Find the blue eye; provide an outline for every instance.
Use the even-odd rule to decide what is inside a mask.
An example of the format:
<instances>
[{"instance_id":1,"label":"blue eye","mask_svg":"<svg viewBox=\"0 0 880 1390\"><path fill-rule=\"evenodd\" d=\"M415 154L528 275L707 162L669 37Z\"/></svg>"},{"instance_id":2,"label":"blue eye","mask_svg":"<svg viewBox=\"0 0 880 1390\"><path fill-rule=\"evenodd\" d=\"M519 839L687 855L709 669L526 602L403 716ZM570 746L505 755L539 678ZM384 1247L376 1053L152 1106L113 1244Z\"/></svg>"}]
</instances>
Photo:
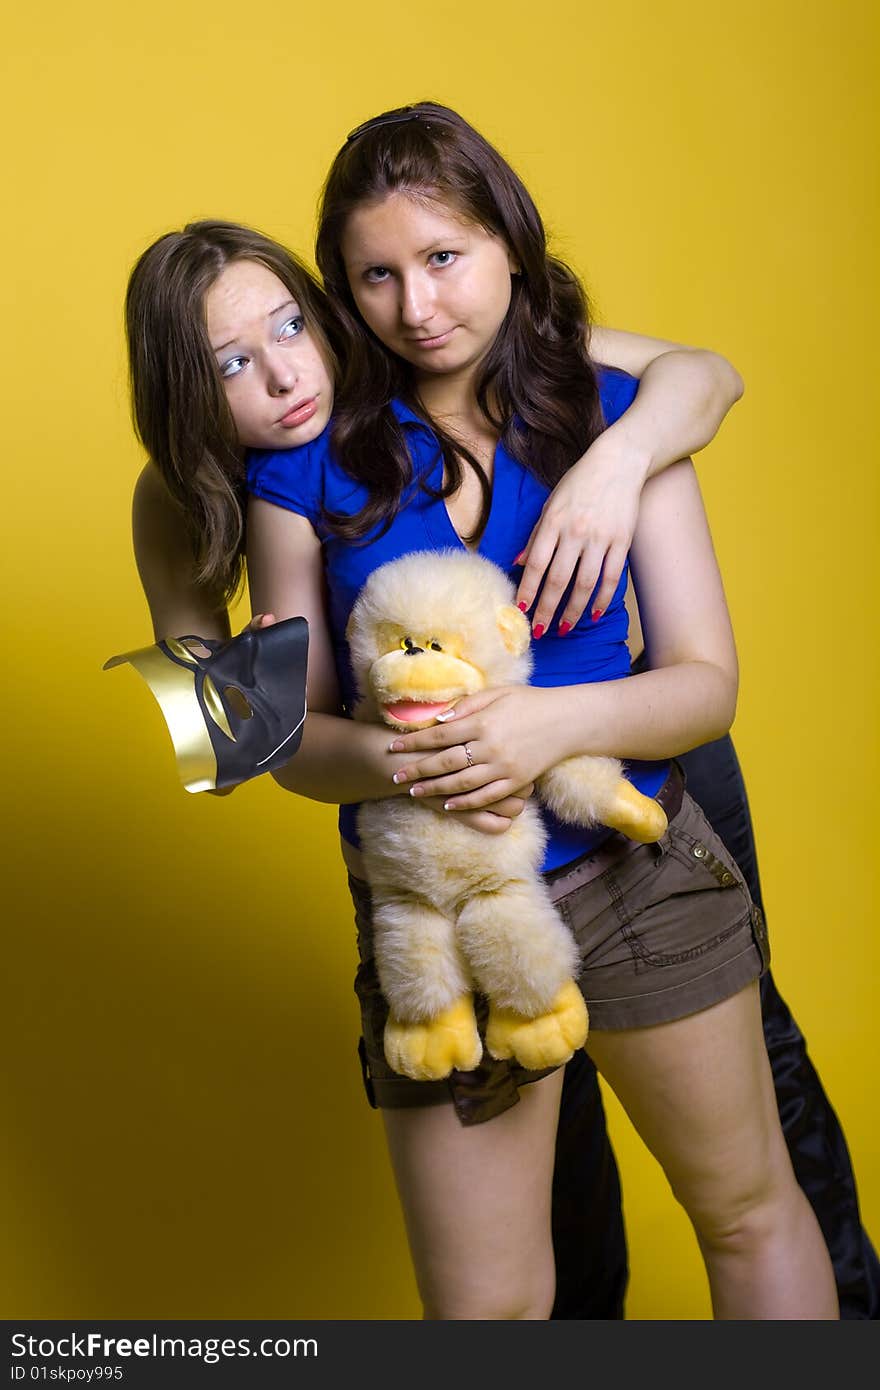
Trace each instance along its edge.
<instances>
[{"instance_id":1,"label":"blue eye","mask_svg":"<svg viewBox=\"0 0 880 1390\"><path fill-rule=\"evenodd\" d=\"M384 266L375 266L367 269L364 274L364 278L370 283L382 283L390 272Z\"/></svg>"},{"instance_id":2,"label":"blue eye","mask_svg":"<svg viewBox=\"0 0 880 1390\"><path fill-rule=\"evenodd\" d=\"M300 334L305 328L304 320L301 315L297 315L285 322L282 326L278 334L279 340L292 338Z\"/></svg>"},{"instance_id":3,"label":"blue eye","mask_svg":"<svg viewBox=\"0 0 880 1390\"><path fill-rule=\"evenodd\" d=\"M438 251L430 256L429 261L439 268L450 265L457 259L457 253L450 251Z\"/></svg>"},{"instance_id":4,"label":"blue eye","mask_svg":"<svg viewBox=\"0 0 880 1390\"><path fill-rule=\"evenodd\" d=\"M246 365L249 359L245 357L235 357L220 365L220 373L222 378L227 379L233 377L241 372Z\"/></svg>"}]
</instances>

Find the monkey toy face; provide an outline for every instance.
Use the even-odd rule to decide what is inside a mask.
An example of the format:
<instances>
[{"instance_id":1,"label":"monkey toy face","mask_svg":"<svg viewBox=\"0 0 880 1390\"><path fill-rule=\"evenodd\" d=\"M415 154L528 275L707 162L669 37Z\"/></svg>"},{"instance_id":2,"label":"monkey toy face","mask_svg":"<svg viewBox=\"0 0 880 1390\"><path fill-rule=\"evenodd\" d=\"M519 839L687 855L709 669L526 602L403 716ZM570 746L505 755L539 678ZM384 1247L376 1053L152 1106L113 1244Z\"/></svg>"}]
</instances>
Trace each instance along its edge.
<instances>
[{"instance_id":1,"label":"monkey toy face","mask_svg":"<svg viewBox=\"0 0 880 1390\"><path fill-rule=\"evenodd\" d=\"M397 730L425 729L462 697L491 686L524 681L529 675L529 626L523 614L513 605L514 588L500 568L472 552L417 552L388 563L373 572L354 605L347 629L352 664L363 702L359 717L378 717Z\"/></svg>"},{"instance_id":2,"label":"monkey toy face","mask_svg":"<svg viewBox=\"0 0 880 1390\"><path fill-rule=\"evenodd\" d=\"M369 670L369 686L381 716L386 723L397 729L418 729L428 727L438 715L451 708L457 699L484 688L486 678L478 667L461 655L461 633L437 628L436 633L406 632L400 624L385 622L378 625L376 640L380 653Z\"/></svg>"}]
</instances>

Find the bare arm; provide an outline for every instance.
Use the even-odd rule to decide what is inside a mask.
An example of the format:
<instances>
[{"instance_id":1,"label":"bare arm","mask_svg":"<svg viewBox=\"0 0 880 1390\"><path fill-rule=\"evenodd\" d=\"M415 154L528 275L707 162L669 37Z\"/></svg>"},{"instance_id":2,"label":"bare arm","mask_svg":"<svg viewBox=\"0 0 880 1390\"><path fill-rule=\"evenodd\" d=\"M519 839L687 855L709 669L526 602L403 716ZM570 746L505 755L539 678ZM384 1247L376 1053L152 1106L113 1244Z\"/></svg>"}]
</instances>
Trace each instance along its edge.
<instances>
[{"instance_id":1,"label":"bare arm","mask_svg":"<svg viewBox=\"0 0 880 1390\"><path fill-rule=\"evenodd\" d=\"M665 758L725 734L735 715L739 668L729 614L696 475L690 461L684 459L647 484L631 551L633 582L644 632L650 670L626 680L579 688L582 704L590 711L590 727L573 735L586 752L599 752L604 735L608 750L624 758Z\"/></svg>"},{"instance_id":2,"label":"bare arm","mask_svg":"<svg viewBox=\"0 0 880 1390\"><path fill-rule=\"evenodd\" d=\"M724 734L735 714L738 673L732 630L695 473L689 461L681 461L647 484L631 555L652 670L621 680L552 689L517 687L468 697L457 705L454 717L438 728L401 738L402 750L419 752L406 769L408 784L421 784L432 794L455 795L454 808L481 806L484 798L504 795L511 778L532 780L564 758L581 753L606 754L635 759L662 759ZM445 750L467 741L478 766L446 775L451 767L460 768L459 750L449 759Z\"/></svg>"},{"instance_id":3,"label":"bare arm","mask_svg":"<svg viewBox=\"0 0 880 1390\"><path fill-rule=\"evenodd\" d=\"M190 634L222 640L230 635L229 617L225 606L217 604L195 580L193 555L182 514L153 464L147 463L135 484L132 507L132 532L137 569L149 608L156 640Z\"/></svg>"},{"instance_id":4,"label":"bare arm","mask_svg":"<svg viewBox=\"0 0 880 1390\"><path fill-rule=\"evenodd\" d=\"M606 433L627 433L634 449L646 450L648 458L645 477L649 477L682 458L694 454L712 441L731 407L742 397L744 386L741 376L726 358L712 351L609 328L593 327L589 352L596 362L619 368L640 379L639 391L630 409Z\"/></svg>"},{"instance_id":5,"label":"bare arm","mask_svg":"<svg viewBox=\"0 0 880 1390\"><path fill-rule=\"evenodd\" d=\"M603 432L554 489L524 551L525 567L516 598L530 608L541 590L532 618L533 628L547 628L574 573L576 584L558 620L570 627L580 620L595 589L590 611L602 614L615 592L634 531L642 488L646 479L709 443L743 390L742 380L729 361L714 352L610 329L593 328L590 353L596 361L623 369L640 378L638 393L629 409Z\"/></svg>"},{"instance_id":6,"label":"bare arm","mask_svg":"<svg viewBox=\"0 0 880 1390\"><path fill-rule=\"evenodd\" d=\"M323 802L346 803L388 795L393 770L387 731L342 717L331 641L327 623L320 543L307 518L259 499L251 498L248 515L248 574L253 611L271 613L278 620L302 614L309 623L308 712L301 745L294 759L272 774L281 787Z\"/></svg>"}]
</instances>

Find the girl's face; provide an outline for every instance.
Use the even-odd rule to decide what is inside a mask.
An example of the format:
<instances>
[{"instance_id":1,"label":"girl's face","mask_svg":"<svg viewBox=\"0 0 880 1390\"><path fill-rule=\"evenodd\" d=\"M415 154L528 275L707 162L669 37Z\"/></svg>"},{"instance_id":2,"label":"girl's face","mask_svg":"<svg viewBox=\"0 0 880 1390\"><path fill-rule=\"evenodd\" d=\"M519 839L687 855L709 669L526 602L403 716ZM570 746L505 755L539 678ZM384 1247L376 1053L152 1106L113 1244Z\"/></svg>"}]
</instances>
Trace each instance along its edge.
<instances>
[{"instance_id":1,"label":"girl's face","mask_svg":"<svg viewBox=\"0 0 880 1390\"><path fill-rule=\"evenodd\" d=\"M207 329L241 445L247 448L284 449L312 441L327 425L333 407L333 384L316 342L304 322L298 304L282 281L261 262L240 259L227 265L204 298Z\"/></svg>"},{"instance_id":2,"label":"girl's face","mask_svg":"<svg viewBox=\"0 0 880 1390\"><path fill-rule=\"evenodd\" d=\"M349 283L357 306L366 324L388 349L415 367L417 375L459 375L469 381L491 346L505 318L511 300L511 275L519 269L505 242L441 203L424 204L402 193L392 193L380 202L361 206L348 217L341 248Z\"/></svg>"}]
</instances>

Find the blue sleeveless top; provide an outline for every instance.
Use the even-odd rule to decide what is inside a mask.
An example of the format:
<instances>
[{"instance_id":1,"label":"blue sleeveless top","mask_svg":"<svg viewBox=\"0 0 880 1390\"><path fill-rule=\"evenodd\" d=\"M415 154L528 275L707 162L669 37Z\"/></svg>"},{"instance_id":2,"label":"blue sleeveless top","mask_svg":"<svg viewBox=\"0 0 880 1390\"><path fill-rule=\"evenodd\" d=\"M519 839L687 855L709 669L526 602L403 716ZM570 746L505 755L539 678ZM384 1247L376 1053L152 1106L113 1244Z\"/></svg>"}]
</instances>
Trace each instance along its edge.
<instances>
[{"instance_id":1,"label":"blue sleeveless top","mask_svg":"<svg viewBox=\"0 0 880 1390\"><path fill-rule=\"evenodd\" d=\"M355 545L329 532L321 510L350 515L360 511L369 497L366 487L346 474L331 448L329 425L313 442L284 451L254 451L248 457L247 486L250 494L307 517L321 541L329 600L329 622L343 702L349 716L357 698L345 635L346 623L360 589L372 571L385 562L416 550L464 549L464 545L452 525L443 499L431 496L421 484L437 489L442 485L442 456L433 430L400 400L391 405L405 432L413 464L413 475L390 527L380 536L378 526ZM624 603L628 570L626 566L611 604L595 624L588 617L560 639L556 619L532 649L534 665L531 683L545 688L629 677L630 659L627 643L628 619ZM527 542L550 491L513 458L499 442L495 452L490 515L477 548L482 556L497 563L516 584L522 572L511 563ZM589 830L563 825L542 809L549 836L543 871L558 868L590 851L610 833L603 826ZM618 370L604 367L597 369L605 424L612 424L632 403L639 381ZM654 796L666 778L669 762L628 762L628 778L646 795ZM357 846L354 805L340 807L340 832L350 844Z\"/></svg>"}]
</instances>

